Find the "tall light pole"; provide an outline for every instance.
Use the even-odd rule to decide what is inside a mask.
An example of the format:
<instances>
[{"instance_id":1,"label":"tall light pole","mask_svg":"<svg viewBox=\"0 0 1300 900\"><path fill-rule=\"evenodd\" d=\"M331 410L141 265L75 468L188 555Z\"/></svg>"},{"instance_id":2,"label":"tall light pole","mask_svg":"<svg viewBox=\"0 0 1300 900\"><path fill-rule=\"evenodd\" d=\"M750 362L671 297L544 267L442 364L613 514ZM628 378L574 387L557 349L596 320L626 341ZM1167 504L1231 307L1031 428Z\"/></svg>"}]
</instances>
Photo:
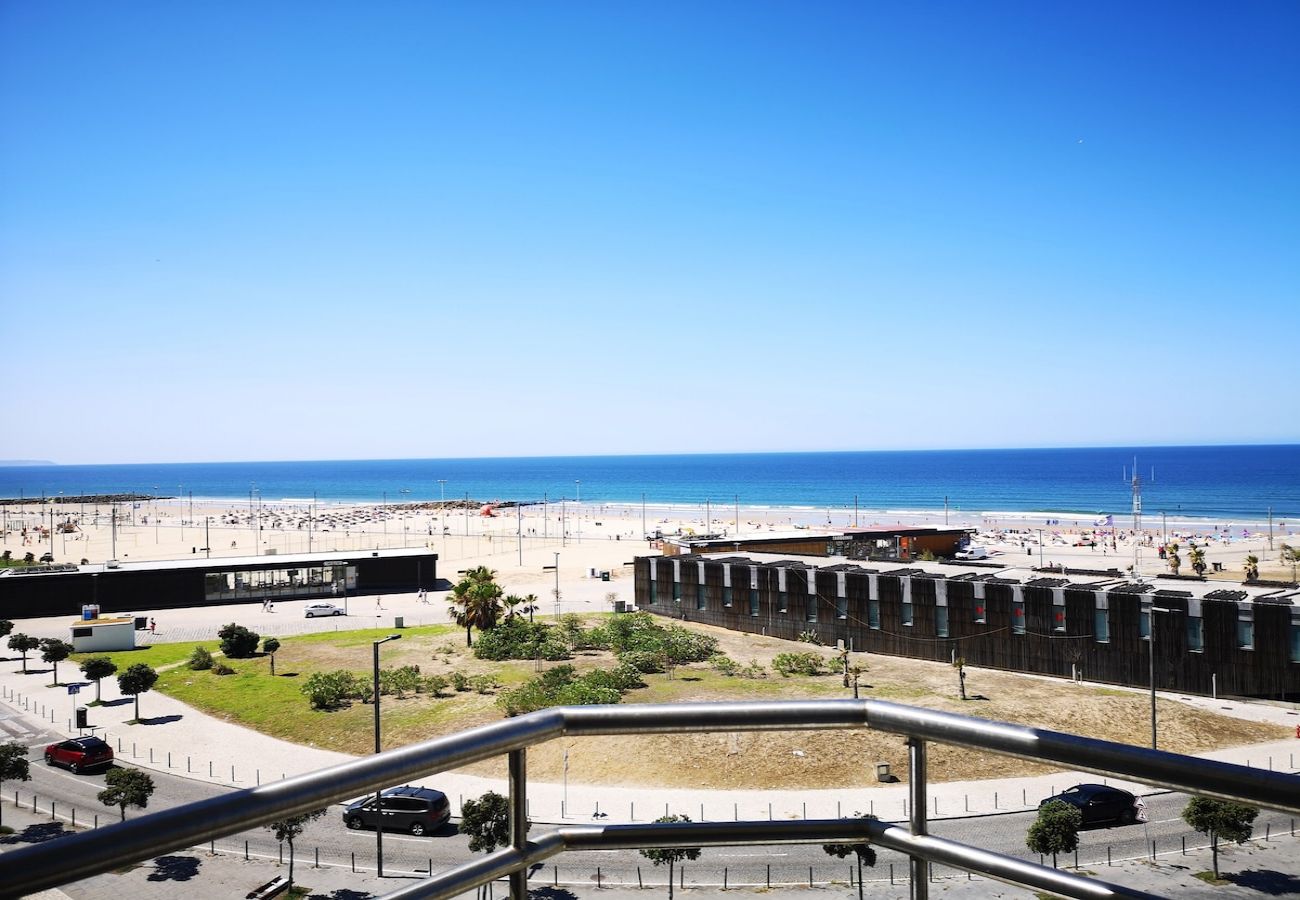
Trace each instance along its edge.
<instances>
[{"instance_id":1,"label":"tall light pole","mask_svg":"<svg viewBox=\"0 0 1300 900\"><path fill-rule=\"evenodd\" d=\"M1038 535L1038 541L1040 549L1040 564L1039 568L1042 569L1043 567L1043 546L1042 529L1037 529Z\"/></svg>"},{"instance_id":2,"label":"tall light pole","mask_svg":"<svg viewBox=\"0 0 1300 900\"><path fill-rule=\"evenodd\" d=\"M250 526L253 536L253 543L254 555L260 555L258 544L258 540L257 525L254 514L253 494L256 489L254 483L250 483L249 499L250 517Z\"/></svg>"},{"instance_id":3,"label":"tall light pole","mask_svg":"<svg viewBox=\"0 0 1300 900\"><path fill-rule=\"evenodd\" d=\"M409 495L401 499L404 506L402 519L403 525L403 547L406 548L408 546L407 537L406 511L405 506L411 492L410 489L402 488L399 492L404 495Z\"/></svg>"},{"instance_id":4,"label":"tall light pole","mask_svg":"<svg viewBox=\"0 0 1300 900\"><path fill-rule=\"evenodd\" d=\"M561 614L560 605L559 569L558 562L560 553L556 550L554 553L555 562L554 566L555 582L554 596L555 598L555 612L557 623Z\"/></svg>"},{"instance_id":5,"label":"tall light pole","mask_svg":"<svg viewBox=\"0 0 1300 900\"><path fill-rule=\"evenodd\" d=\"M440 502L445 505L445 489L446 479L437 479L440 486Z\"/></svg>"},{"instance_id":6,"label":"tall light pole","mask_svg":"<svg viewBox=\"0 0 1300 900\"><path fill-rule=\"evenodd\" d=\"M380 709L380 672L379 667L380 655L379 648L381 644L402 639L400 634L391 634L384 638L373 641L373 687L374 717L374 743L376 755L381 752ZM383 831L382 808L382 791L377 789L374 802L376 819L377 875L383 878L383 848L382 837Z\"/></svg>"},{"instance_id":7,"label":"tall light pole","mask_svg":"<svg viewBox=\"0 0 1300 900\"><path fill-rule=\"evenodd\" d=\"M1151 740L1151 746L1153 750L1157 749L1157 718L1155 680L1154 653L1155 617L1156 613L1174 613L1180 611L1172 608L1157 607L1153 605L1150 609L1150 618L1148 626L1148 643L1150 694Z\"/></svg>"},{"instance_id":8,"label":"tall light pole","mask_svg":"<svg viewBox=\"0 0 1300 900\"><path fill-rule=\"evenodd\" d=\"M575 502L580 504L580 479L575 479Z\"/></svg>"}]
</instances>

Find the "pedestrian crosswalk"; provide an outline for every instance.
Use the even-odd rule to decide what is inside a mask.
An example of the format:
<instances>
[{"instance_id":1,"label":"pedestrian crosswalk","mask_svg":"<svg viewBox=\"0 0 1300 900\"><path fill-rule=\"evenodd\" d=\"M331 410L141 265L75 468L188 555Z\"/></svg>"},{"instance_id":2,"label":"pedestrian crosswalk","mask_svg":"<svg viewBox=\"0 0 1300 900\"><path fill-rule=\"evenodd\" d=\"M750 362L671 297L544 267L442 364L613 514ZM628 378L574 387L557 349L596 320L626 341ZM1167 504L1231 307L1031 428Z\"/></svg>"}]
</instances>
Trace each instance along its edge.
<instances>
[{"instance_id":1,"label":"pedestrian crosswalk","mask_svg":"<svg viewBox=\"0 0 1300 900\"><path fill-rule=\"evenodd\" d=\"M0 712L0 740L14 740L24 743L33 743L47 736L48 732L38 725L27 720L23 716L13 713Z\"/></svg>"}]
</instances>

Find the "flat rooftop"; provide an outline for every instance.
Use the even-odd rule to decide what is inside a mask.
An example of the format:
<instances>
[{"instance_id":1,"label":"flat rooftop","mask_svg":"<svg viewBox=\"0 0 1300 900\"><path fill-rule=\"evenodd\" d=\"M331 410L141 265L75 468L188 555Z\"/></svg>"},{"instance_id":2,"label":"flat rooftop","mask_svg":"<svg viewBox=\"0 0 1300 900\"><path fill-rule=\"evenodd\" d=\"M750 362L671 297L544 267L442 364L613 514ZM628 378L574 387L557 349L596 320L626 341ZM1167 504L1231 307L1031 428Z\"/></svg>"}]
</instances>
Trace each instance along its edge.
<instances>
[{"instance_id":1,"label":"flat rooftop","mask_svg":"<svg viewBox=\"0 0 1300 900\"><path fill-rule=\"evenodd\" d=\"M119 561L111 567L108 563L77 565L63 564L46 569L38 567L31 569L12 568L0 571L0 577L33 577L78 574L187 570L226 571L238 569L304 567L334 563L343 564L371 558L390 559L438 556L433 552L420 547L412 548L339 552L325 552L208 558L200 555L167 560Z\"/></svg>"}]
</instances>

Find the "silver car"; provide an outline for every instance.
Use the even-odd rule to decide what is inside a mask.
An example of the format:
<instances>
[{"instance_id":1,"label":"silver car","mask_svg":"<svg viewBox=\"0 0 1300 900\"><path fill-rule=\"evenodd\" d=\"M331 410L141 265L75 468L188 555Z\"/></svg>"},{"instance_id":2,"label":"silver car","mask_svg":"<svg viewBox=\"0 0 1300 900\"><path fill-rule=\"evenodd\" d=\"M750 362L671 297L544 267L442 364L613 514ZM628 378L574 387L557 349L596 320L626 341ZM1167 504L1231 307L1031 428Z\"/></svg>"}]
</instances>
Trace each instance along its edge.
<instances>
[{"instance_id":1,"label":"silver car","mask_svg":"<svg viewBox=\"0 0 1300 900\"><path fill-rule=\"evenodd\" d=\"M309 618L320 616L337 616L346 614L343 608L327 602L309 604L305 609L305 617Z\"/></svg>"}]
</instances>

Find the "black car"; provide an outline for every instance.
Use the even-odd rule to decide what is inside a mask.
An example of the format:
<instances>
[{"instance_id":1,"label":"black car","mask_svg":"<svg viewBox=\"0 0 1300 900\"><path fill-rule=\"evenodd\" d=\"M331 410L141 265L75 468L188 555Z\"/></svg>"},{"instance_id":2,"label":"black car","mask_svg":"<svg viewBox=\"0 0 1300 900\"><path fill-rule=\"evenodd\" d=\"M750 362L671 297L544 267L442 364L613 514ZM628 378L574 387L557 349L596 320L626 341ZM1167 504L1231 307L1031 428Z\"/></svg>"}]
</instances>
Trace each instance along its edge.
<instances>
[{"instance_id":1,"label":"black car","mask_svg":"<svg viewBox=\"0 0 1300 900\"><path fill-rule=\"evenodd\" d=\"M450 806L447 796L439 791L423 787L401 786L382 791L380 808L376 812L374 796L370 796L349 804L343 812L343 821L349 829L359 829L365 827L376 827L381 820L385 831L405 831L417 836L432 832L450 820Z\"/></svg>"},{"instance_id":2,"label":"black car","mask_svg":"<svg viewBox=\"0 0 1300 900\"><path fill-rule=\"evenodd\" d=\"M1082 784L1071 787L1059 794L1041 801L1040 808L1051 801L1061 801L1076 807L1081 811L1083 825L1116 823L1126 825L1134 823L1144 814L1145 808L1141 800L1132 793L1116 788L1098 784Z\"/></svg>"}]
</instances>

